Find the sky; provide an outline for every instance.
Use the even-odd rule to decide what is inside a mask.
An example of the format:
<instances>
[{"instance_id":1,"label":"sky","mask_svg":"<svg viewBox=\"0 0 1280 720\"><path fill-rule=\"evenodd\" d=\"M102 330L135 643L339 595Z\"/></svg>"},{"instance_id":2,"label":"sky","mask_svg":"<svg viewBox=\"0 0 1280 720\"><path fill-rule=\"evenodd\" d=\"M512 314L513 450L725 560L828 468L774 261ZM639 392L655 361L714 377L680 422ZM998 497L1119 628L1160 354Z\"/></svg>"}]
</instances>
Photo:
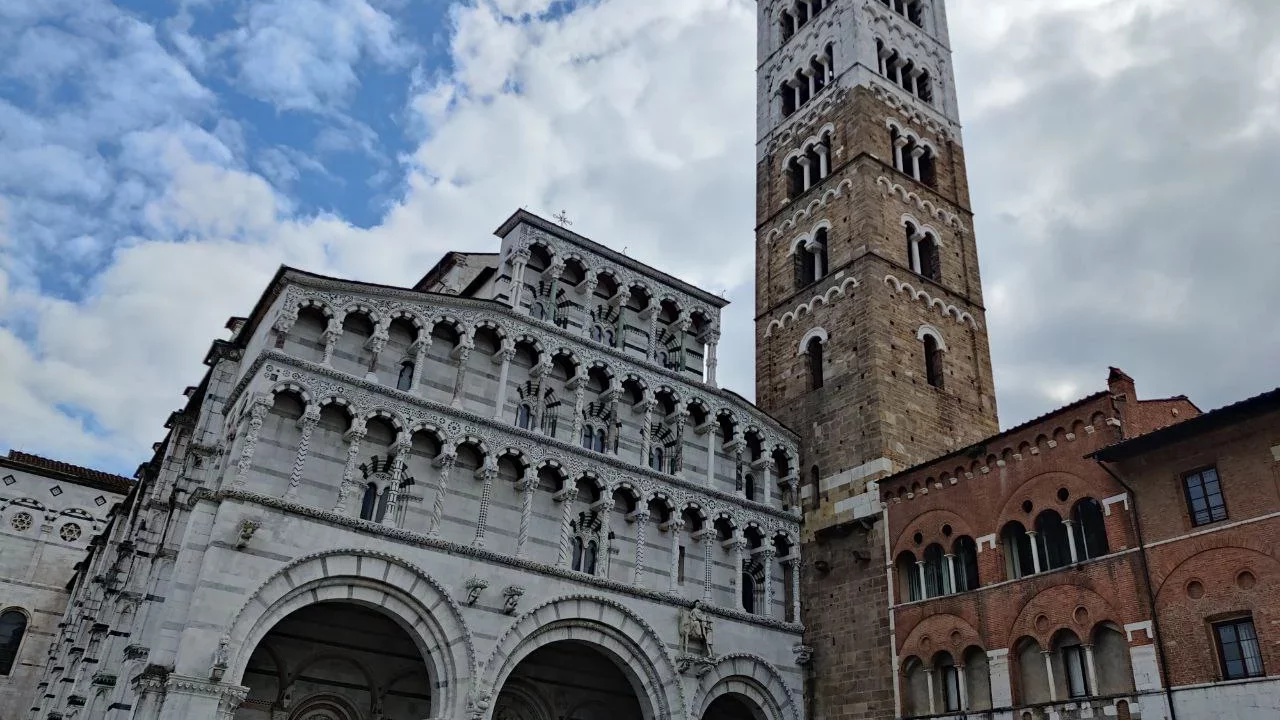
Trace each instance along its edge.
<instances>
[{"instance_id":1,"label":"sky","mask_svg":"<svg viewBox=\"0 0 1280 720\"><path fill-rule=\"evenodd\" d=\"M564 209L578 232L728 298L719 374L722 385L752 395L755 0L98 0L7 0L0 4L0 286L0 448L12 447L129 475L164 435L163 421L203 375L202 356L230 316L247 314L279 264L372 282L412 285L447 249L494 251L493 229L519 206L548 216ZM1134 376L1141 398L1185 394L1207 410L1280 385L1280 35L1280 2L1256 0L949 0L948 10L1002 426L1011 426L1103 387L1109 364Z\"/></svg>"}]
</instances>

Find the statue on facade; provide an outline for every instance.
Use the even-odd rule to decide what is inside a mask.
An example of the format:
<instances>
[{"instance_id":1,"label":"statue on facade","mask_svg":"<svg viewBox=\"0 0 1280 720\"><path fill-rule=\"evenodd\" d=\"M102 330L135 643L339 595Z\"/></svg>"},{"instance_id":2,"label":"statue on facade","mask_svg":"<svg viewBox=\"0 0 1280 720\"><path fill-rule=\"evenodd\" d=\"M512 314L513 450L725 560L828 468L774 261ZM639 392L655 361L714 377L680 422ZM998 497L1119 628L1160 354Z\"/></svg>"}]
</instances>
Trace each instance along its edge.
<instances>
[{"instance_id":1,"label":"statue on facade","mask_svg":"<svg viewBox=\"0 0 1280 720\"><path fill-rule=\"evenodd\" d=\"M229 635L224 634L220 639L217 647L214 652L210 670L210 678L215 681L221 680L229 664L229 648L230 640Z\"/></svg>"},{"instance_id":2,"label":"statue on facade","mask_svg":"<svg viewBox=\"0 0 1280 720\"><path fill-rule=\"evenodd\" d=\"M713 644L713 630L712 621L702 608L702 600L697 600L689 610L685 612L680 624L681 648L682 653L688 653L690 638L700 640L705 648L705 654L709 656L714 655Z\"/></svg>"}]
</instances>

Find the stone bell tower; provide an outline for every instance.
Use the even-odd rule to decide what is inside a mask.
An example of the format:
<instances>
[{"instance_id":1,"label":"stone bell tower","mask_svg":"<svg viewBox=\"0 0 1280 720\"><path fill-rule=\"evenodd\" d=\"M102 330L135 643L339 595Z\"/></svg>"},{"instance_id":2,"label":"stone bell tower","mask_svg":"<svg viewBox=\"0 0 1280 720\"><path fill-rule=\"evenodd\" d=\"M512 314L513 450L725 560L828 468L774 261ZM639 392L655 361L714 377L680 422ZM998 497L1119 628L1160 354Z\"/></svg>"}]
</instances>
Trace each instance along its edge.
<instances>
[{"instance_id":1,"label":"stone bell tower","mask_svg":"<svg viewBox=\"0 0 1280 720\"><path fill-rule=\"evenodd\" d=\"M758 0L758 101L756 266L757 308L756 402L801 435L802 495L806 509L806 536L879 510L864 492L869 481L985 438L998 429L980 278L943 0Z\"/></svg>"}]
</instances>

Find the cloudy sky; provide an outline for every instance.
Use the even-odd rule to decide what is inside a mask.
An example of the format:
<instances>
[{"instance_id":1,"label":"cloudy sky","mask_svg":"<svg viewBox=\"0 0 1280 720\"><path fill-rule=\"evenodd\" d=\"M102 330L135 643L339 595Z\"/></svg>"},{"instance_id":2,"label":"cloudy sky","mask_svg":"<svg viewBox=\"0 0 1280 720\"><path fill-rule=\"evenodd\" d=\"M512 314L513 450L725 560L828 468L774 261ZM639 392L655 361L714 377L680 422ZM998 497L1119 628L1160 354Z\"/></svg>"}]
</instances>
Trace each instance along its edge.
<instances>
[{"instance_id":1,"label":"cloudy sky","mask_svg":"<svg viewBox=\"0 0 1280 720\"><path fill-rule=\"evenodd\" d=\"M375 282L412 283L447 249L493 249L492 229L513 210L568 211L580 232L730 298L721 376L726 385L751 394L755 0L467 0L7 0L0 4L0 288L0 448L15 447L128 474L146 455L184 387L200 380L202 355L229 315L246 313L279 263ZM1186 393L1203 407L1214 407L1280 384L1280 37L1280 3L1266 0L950 0L949 9L1002 420L1007 427L1102 386L1109 363L1133 374L1144 397Z\"/></svg>"}]
</instances>

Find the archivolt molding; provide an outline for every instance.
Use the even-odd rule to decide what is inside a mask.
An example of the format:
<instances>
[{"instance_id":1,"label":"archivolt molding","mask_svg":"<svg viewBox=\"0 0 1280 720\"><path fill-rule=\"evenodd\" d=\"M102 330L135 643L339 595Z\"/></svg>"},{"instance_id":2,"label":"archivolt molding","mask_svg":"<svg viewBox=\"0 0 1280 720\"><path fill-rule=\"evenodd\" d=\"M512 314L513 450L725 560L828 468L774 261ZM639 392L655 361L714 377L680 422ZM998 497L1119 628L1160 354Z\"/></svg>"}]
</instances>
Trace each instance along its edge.
<instances>
[{"instance_id":1,"label":"archivolt molding","mask_svg":"<svg viewBox=\"0 0 1280 720\"><path fill-rule=\"evenodd\" d=\"M807 314L811 314L819 304L830 306L838 298L846 295L849 287L855 288L860 285L854 277L847 277L842 281L813 296L809 301L800 303L792 310L788 311L778 318L771 320L765 331L765 337L770 337L775 327L780 329L785 327L787 323L795 321Z\"/></svg>"},{"instance_id":2,"label":"archivolt molding","mask_svg":"<svg viewBox=\"0 0 1280 720\"><path fill-rule=\"evenodd\" d=\"M824 218L816 223L808 232L799 235L792 240L790 253L795 254L801 245L807 245L812 242L814 237L819 230L826 230L830 232L832 227L830 221Z\"/></svg>"},{"instance_id":3,"label":"archivolt molding","mask_svg":"<svg viewBox=\"0 0 1280 720\"><path fill-rule=\"evenodd\" d=\"M412 429L429 428L440 435L443 453L456 452L457 446L483 438L480 448L487 456L510 454L518 456L525 464L536 467L552 461L571 480L590 474L600 479L610 493L625 484L634 487L645 499L660 496L686 501L733 517L742 523L754 522L775 532L781 532L793 540L799 536L797 516L693 481L630 464L614 456L595 453L588 457L573 443L525 431L486 417L444 406L406 392L373 385L377 392L369 392L371 383L317 364L274 351L264 352L244 376L246 384L260 374L273 384L284 378L317 397L341 398L352 417L361 418L385 412L400 419L400 427ZM725 406L703 403L715 417L731 410ZM777 447L769 437L764 447ZM788 453L788 461L794 464L797 456Z\"/></svg>"},{"instance_id":4,"label":"archivolt molding","mask_svg":"<svg viewBox=\"0 0 1280 720\"><path fill-rule=\"evenodd\" d=\"M782 164L785 166L794 158L800 157L806 148L816 145L821 142L824 135L828 136L834 139L835 127L834 123L828 123L801 142L783 159Z\"/></svg>"},{"instance_id":5,"label":"archivolt molding","mask_svg":"<svg viewBox=\"0 0 1280 720\"><path fill-rule=\"evenodd\" d=\"M228 678L241 678L255 648L276 624L294 610L325 600L348 600L354 598L377 604L419 637L430 660L428 664L434 686L442 691L435 709L444 716L457 707L456 691L466 679L475 677L478 668L474 642L458 606L446 588L417 566L389 553L361 548L336 548L299 557L275 572L253 592L233 617L226 630L235 659L228 669ZM363 589L352 594L351 584L361 585Z\"/></svg>"},{"instance_id":6,"label":"archivolt molding","mask_svg":"<svg viewBox=\"0 0 1280 720\"><path fill-rule=\"evenodd\" d=\"M900 184L895 183L886 176L882 175L876 179L877 185L881 186L884 196L896 195L906 203L913 204L928 215L936 218L957 231L963 233L966 229L961 221L959 216L940 207Z\"/></svg>"},{"instance_id":7,"label":"archivolt molding","mask_svg":"<svg viewBox=\"0 0 1280 720\"><path fill-rule=\"evenodd\" d=\"M766 715L766 720L801 720L800 704L792 688L788 686L775 666L758 655L746 653L734 653L720 657L708 673L699 680L690 707L695 711L692 717L703 717L713 701L722 695L730 693L740 694L752 700Z\"/></svg>"},{"instance_id":8,"label":"archivolt molding","mask_svg":"<svg viewBox=\"0 0 1280 720\"><path fill-rule=\"evenodd\" d=\"M957 662L962 662L965 649L975 645L983 648L980 636L967 620L957 615L947 613L926 616L909 631L899 650L900 661L904 664L912 657L916 657L927 665L931 664L933 655L942 651L949 652Z\"/></svg>"},{"instance_id":9,"label":"archivolt molding","mask_svg":"<svg viewBox=\"0 0 1280 720\"><path fill-rule=\"evenodd\" d=\"M778 437L790 439L790 431L735 395L708 386L681 373L664 368L646 359L627 355L621 351L584 340L580 334L545 323L539 323L499 302L422 293L394 288L363 286L357 289L342 281L288 276L288 284L278 317L276 328L292 326L288 318L296 319L298 308L313 304L330 307L347 307L355 304L352 294L365 296L358 302L384 318L378 329L384 333L391 317L404 317L427 329L439 323L451 324L460 333L462 344L471 345L477 327L492 328L504 342L518 338L530 338L549 351L567 353L573 362L583 367L600 366L625 369L650 388L666 384L679 387L682 396L730 405L740 420L758 421L771 428ZM714 332L717 328L713 325L707 331ZM342 317L334 319L340 326ZM410 298L416 304L405 304Z\"/></svg>"},{"instance_id":10,"label":"archivolt molding","mask_svg":"<svg viewBox=\"0 0 1280 720\"><path fill-rule=\"evenodd\" d=\"M1280 561L1275 554L1277 550L1242 533L1229 531L1195 538L1190 544L1189 554L1166 571L1158 567L1152 569L1152 577L1157 598L1163 593L1167 581L1185 567L1191 567L1198 564L1203 567L1211 567L1215 571L1235 572L1241 568L1226 566L1220 563L1206 562L1206 559L1215 554L1226 551L1240 551L1254 556L1266 563L1272 572L1280 576Z\"/></svg>"},{"instance_id":11,"label":"archivolt molding","mask_svg":"<svg viewBox=\"0 0 1280 720\"><path fill-rule=\"evenodd\" d=\"M915 142L916 144L926 148L932 152L935 157L939 154L938 150L930 140L922 137L913 130L906 124L895 118L891 117L886 119L886 126L891 130L897 131L899 135Z\"/></svg>"},{"instance_id":12,"label":"archivolt molding","mask_svg":"<svg viewBox=\"0 0 1280 720\"><path fill-rule=\"evenodd\" d=\"M806 354L808 345L811 340L817 338L821 344L825 345L829 338L828 332L823 327L816 327L810 329L801 339L798 347L797 356Z\"/></svg>"},{"instance_id":13,"label":"archivolt molding","mask_svg":"<svg viewBox=\"0 0 1280 720\"><path fill-rule=\"evenodd\" d=\"M538 648L560 640L586 640L612 651L625 663L624 667L637 673L650 702L658 704L652 708L654 720L676 720L687 717L683 683L661 637L649 623L617 601L602 597L583 595L569 595L550 600L523 614L499 637L478 679L486 689L500 690L506 679L525 657Z\"/></svg>"},{"instance_id":14,"label":"archivolt molding","mask_svg":"<svg viewBox=\"0 0 1280 720\"><path fill-rule=\"evenodd\" d=\"M894 275L888 273L882 281L895 293L905 293L911 298L922 302L930 308L938 311L941 315L952 318L958 324L969 324L974 330L979 328L975 319L969 312L961 310L955 305L946 303L943 299L934 297L924 290L918 290L909 283L898 280Z\"/></svg>"},{"instance_id":15,"label":"archivolt molding","mask_svg":"<svg viewBox=\"0 0 1280 720\"><path fill-rule=\"evenodd\" d=\"M847 177L833 187L825 189L820 196L816 197L804 206L795 210L790 217L770 230L766 237L767 242L772 243L789 231L796 230L800 222L814 215L820 210L828 205L832 199L841 197L846 189L850 190L854 187L852 180Z\"/></svg>"}]
</instances>

